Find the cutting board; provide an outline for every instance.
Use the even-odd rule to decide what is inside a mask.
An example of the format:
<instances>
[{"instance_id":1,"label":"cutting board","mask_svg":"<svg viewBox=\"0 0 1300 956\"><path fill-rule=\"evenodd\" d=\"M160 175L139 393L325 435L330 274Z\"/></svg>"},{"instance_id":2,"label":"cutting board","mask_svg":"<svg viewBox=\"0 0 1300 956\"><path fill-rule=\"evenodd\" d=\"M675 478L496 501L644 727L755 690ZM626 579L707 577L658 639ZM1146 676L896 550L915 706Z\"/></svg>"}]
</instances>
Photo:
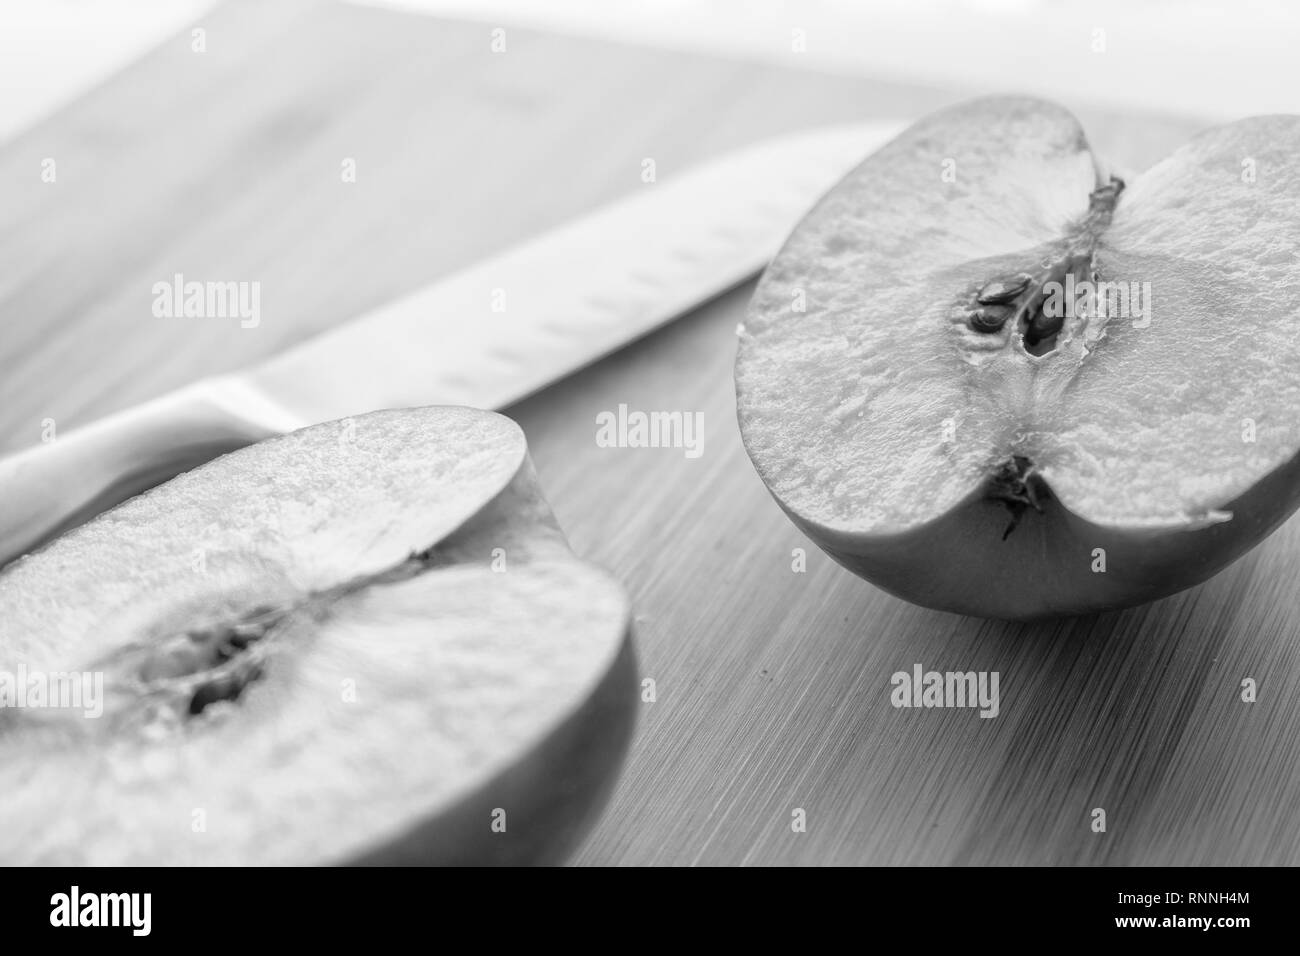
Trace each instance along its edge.
<instances>
[{"instance_id":1,"label":"cutting board","mask_svg":"<svg viewBox=\"0 0 1300 956\"><path fill-rule=\"evenodd\" d=\"M1205 586L1143 608L1037 625L999 624L924 610L896 600L838 568L789 525L754 474L738 441L730 372L746 286L509 410L527 432L543 484L576 549L623 578L632 593L644 686L637 734L611 805L575 859L588 864L1300 863L1300 644L1296 639L1300 525L1294 522ZM238 368L613 198L641 188L642 159L653 158L662 182L699 160L767 135L842 120L916 116L966 93L809 73L789 69L644 50L507 28L505 53L492 52L492 24L450 22L334 4L240 1L221 6L203 21L206 52L195 52L188 31L0 151L0 440L5 451L36 443L50 418L61 431L205 375ZM175 274L262 282L262 324L253 330L220 320L162 320L151 316L152 284ZM1000 715L982 720L974 710L893 708L890 677L915 667L1000 673ZM1148 166L1199 126L1195 119L1103 114L1072 102L1100 152L1133 170ZM619 407L703 413L703 452L598 447L596 417ZM1245 679L1258 683L1257 700L1241 700ZM43 160L54 159L55 182L42 181Z\"/></svg>"}]
</instances>

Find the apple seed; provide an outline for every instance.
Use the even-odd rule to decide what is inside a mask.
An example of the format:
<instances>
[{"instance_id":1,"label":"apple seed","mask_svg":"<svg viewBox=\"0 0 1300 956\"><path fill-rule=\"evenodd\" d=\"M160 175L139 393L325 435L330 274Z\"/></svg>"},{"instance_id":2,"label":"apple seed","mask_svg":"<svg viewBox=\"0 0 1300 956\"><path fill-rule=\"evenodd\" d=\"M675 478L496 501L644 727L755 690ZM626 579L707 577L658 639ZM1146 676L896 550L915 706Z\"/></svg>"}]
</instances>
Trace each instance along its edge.
<instances>
[{"instance_id":1,"label":"apple seed","mask_svg":"<svg viewBox=\"0 0 1300 956\"><path fill-rule=\"evenodd\" d=\"M969 320L972 329L979 332L991 333L1000 331L1015 311L1009 305L989 305L970 313Z\"/></svg>"},{"instance_id":2,"label":"apple seed","mask_svg":"<svg viewBox=\"0 0 1300 956\"><path fill-rule=\"evenodd\" d=\"M982 305L1002 305L1010 303L1024 291L1033 278L1024 272L992 280L982 288L977 297L977 302Z\"/></svg>"}]
</instances>

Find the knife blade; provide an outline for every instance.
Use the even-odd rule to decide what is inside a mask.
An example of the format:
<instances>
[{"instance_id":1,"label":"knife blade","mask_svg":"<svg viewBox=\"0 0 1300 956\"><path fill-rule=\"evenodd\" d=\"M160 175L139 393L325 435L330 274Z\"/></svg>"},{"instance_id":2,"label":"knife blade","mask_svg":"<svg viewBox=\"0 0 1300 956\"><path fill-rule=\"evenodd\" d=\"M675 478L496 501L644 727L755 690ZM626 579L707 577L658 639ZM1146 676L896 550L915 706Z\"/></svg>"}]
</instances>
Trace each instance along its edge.
<instances>
[{"instance_id":1,"label":"knife blade","mask_svg":"<svg viewBox=\"0 0 1300 956\"><path fill-rule=\"evenodd\" d=\"M902 130L901 122L877 122L821 128L762 141L660 181L642 184L632 194L320 335L241 373L207 378L0 460L0 565L129 497L227 451L311 424L384 408L444 403L502 408L617 349L752 276L764 266L803 213L856 163Z\"/></svg>"}]
</instances>

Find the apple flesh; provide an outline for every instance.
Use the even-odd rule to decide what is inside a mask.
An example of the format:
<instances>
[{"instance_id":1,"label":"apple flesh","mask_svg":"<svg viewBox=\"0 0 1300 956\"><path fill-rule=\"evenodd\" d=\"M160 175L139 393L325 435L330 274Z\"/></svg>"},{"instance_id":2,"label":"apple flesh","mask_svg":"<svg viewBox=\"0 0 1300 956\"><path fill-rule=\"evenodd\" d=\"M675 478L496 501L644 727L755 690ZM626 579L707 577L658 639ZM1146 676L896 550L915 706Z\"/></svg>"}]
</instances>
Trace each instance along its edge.
<instances>
[{"instance_id":1,"label":"apple flesh","mask_svg":"<svg viewBox=\"0 0 1300 956\"><path fill-rule=\"evenodd\" d=\"M30 675L75 674L103 680L97 702L83 695L80 707L12 706L0 710L0 861L11 864L156 865L552 863L564 858L597 813L613 784L632 730L637 697L627 598L618 583L572 554L538 489L521 430L504 417L469 408L389 410L307 429L237 451L127 502L0 572L0 661Z\"/></svg>"},{"instance_id":2,"label":"apple flesh","mask_svg":"<svg viewBox=\"0 0 1300 956\"><path fill-rule=\"evenodd\" d=\"M1075 614L1142 603L1202 582L1267 536L1300 505L1300 212L1300 117L1252 118L1204 132L1151 169L1125 181L1092 154L1079 122L1057 105L1025 98L992 98L962 104L922 120L849 173L802 221L758 283L741 336L736 368L737 408L744 444L761 478L790 518L841 564L900 597L925 606L994 618L1020 619Z\"/></svg>"}]
</instances>

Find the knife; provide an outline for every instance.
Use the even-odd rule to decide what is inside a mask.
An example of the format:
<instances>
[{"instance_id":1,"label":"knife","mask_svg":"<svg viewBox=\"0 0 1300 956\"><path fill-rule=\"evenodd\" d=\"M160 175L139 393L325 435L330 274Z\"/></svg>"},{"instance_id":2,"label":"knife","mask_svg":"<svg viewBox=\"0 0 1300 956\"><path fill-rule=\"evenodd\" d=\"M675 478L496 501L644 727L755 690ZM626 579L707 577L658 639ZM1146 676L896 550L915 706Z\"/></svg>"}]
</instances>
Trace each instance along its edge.
<instances>
[{"instance_id":1,"label":"knife","mask_svg":"<svg viewBox=\"0 0 1300 956\"><path fill-rule=\"evenodd\" d=\"M758 142L660 182L646 183L620 200L315 337L246 371L204 379L0 460L0 565L135 494L230 450L305 426L383 408L456 403L494 409L504 407L618 348L749 278L766 264L803 213L851 167L903 129L899 122L880 122L820 128Z\"/></svg>"}]
</instances>

